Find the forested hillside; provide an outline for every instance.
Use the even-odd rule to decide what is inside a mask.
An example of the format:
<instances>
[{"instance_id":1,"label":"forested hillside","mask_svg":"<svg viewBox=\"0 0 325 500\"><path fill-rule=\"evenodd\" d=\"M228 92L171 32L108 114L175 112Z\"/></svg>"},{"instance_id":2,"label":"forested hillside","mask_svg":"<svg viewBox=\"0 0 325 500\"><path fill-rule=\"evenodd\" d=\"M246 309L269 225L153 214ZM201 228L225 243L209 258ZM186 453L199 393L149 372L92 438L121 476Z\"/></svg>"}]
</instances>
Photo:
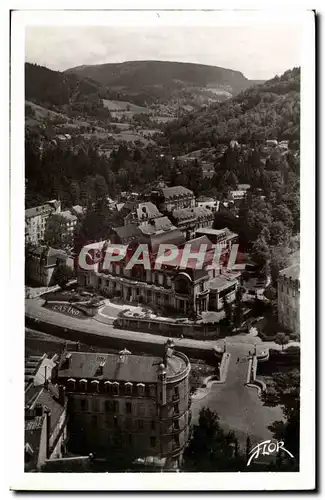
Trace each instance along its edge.
<instances>
[{"instance_id":1,"label":"forested hillside","mask_svg":"<svg viewBox=\"0 0 325 500\"><path fill-rule=\"evenodd\" d=\"M251 83L241 72L218 67L192 63L161 61L129 61L122 63L111 63L99 65L84 65L66 70L67 75L73 74L83 78L90 78L106 88L110 93L113 99L119 98L140 104L151 104L155 102L168 102L176 98L192 100L197 96L205 96L213 101L221 101L249 87Z\"/></svg>"},{"instance_id":2,"label":"forested hillside","mask_svg":"<svg viewBox=\"0 0 325 500\"><path fill-rule=\"evenodd\" d=\"M45 67L34 64L25 63L25 99L31 101L48 109L68 113L71 111L77 111L82 114L94 116L108 114L103 105L102 98L106 96L99 84L89 79L81 79L73 74L67 74L57 71L53 71Z\"/></svg>"},{"instance_id":3,"label":"forested hillside","mask_svg":"<svg viewBox=\"0 0 325 500\"><path fill-rule=\"evenodd\" d=\"M285 72L282 76L274 78L260 85L250 88L231 99L188 114L181 119L170 123L166 127L166 137L171 144L176 144L186 152L209 147L219 144L227 144L234 139L241 143L252 144L270 139L299 141L300 127L300 67Z\"/></svg>"}]
</instances>

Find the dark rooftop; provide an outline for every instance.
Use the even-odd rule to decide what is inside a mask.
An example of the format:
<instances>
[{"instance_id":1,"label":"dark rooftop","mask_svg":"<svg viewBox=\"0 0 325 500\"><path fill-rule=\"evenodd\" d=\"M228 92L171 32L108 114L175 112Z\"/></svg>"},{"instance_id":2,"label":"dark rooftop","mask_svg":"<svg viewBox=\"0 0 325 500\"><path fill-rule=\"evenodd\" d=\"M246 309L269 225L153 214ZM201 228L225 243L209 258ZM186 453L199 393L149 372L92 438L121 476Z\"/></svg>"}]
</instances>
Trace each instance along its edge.
<instances>
[{"instance_id":1,"label":"dark rooftop","mask_svg":"<svg viewBox=\"0 0 325 500\"><path fill-rule=\"evenodd\" d=\"M181 196L194 196L193 192L187 188L183 186L172 186L174 187L170 187L162 188L162 190L163 194L166 199Z\"/></svg>"},{"instance_id":2,"label":"dark rooftop","mask_svg":"<svg viewBox=\"0 0 325 500\"><path fill-rule=\"evenodd\" d=\"M119 238L122 240L136 238L140 237L142 233L139 229L137 224L129 224L127 225L114 228L114 230Z\"/></svg>"},{"instance_id":3,"label":"dark rooftop","mask_svg":"<svg viewBox=\"0 0 325 500\"><path fill-rule=\"evenodd\" d=\"M293 280L299 280L300 276L300 264L295 264L279 272L280 275Z\"/></svg>"},{"instance_id":4,"label":"dark rooftop","mask_svg":"<svg viewBox=\"0 0 325 500\"><path fill-rule=\"evenodd\" d=\"M64 368L64 357L59 370L59 377L74 378L78 378L117 381L124 381L150 383L157 383L157 378L159 365L163 362L163 357L142 356L130 354L111 354L95 353L69 352L71 355L68 368ZM182 357L175 355L168 357L167 366L167 376L171 377L182 371L186 368L186 362ZM103 375L99 374L99 366L104 363L102 370Z\"/></svg>"},{"instance_id":5,"label":"dark rooftop","mask_svg":"<svg viewBox=\"0 0 325 500\"><path fill-rule=\"evenodd\" d=\"M207 284L207 288L211 290L215 290L220 291L224 289L226 289L236 283L237 280L234 277L218 276L217 277L210 279Z\"/></svg>"}]
</instances>

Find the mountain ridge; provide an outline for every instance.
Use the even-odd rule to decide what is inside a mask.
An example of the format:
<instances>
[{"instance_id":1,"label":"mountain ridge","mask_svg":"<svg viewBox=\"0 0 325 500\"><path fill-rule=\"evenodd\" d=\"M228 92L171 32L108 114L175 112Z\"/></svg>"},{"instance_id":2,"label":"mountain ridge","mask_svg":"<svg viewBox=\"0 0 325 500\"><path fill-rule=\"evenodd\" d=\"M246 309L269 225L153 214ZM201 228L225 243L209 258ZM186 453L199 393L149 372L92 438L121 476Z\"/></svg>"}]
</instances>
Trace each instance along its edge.
<instances>
[{"instance_id":1,"label":"mountain ridge","mask_svg":"<svg viewBox=\"0 0 325 500\"><path fill-rule=\"evenodd\" d=\"M225 98L227 93L233 95L249 87L252 83L240 71L205 64L170 61L145 60L141 61L128 61L120 63L108 63L93 65L82 65L67 69L64 73L69 75L73 74L83 78L89 78L97 82L102 86L109 87L112 92L119 91L128 96L135 94L147 93L148 99L157 100L168 99L168 91L172 97L183 97L186 92L192 93L205 91L213 93L217 91L224 92Z\"/></svg>"}]
</instances>

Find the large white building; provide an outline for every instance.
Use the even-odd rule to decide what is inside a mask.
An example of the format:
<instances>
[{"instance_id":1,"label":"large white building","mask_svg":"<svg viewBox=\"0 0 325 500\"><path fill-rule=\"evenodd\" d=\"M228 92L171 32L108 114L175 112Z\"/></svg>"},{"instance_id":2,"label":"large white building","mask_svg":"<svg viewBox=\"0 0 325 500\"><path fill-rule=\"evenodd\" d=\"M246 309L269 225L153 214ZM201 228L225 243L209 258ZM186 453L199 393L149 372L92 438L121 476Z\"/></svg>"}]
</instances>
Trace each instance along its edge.
<instances>
[{"instance_id":1,"label":"large white building","mask_svg":"<svg viewBox=\"0 0 325 500\"><path fill-rule=\"evenodd\" d=\"M295 264L281 271L278 278L278 321L283 327L294 332L299 333L300 331L300 317L299 313L300 303L300 264Z\"/></svg>"},{"instance_id":2,"label":"large white building","mask_svg":"<svg viewBox=\"0 0 325 500\"><path fill-rule=\"evenodd\" d=\"M61 205L60 201L56 200L51 200L43 205L35 207L30 208L25 211L25 243L31 243L37 245L44 240L45 229L47 220L51 215L61 213Z\"/></svg>"},{"instance_id":3,"label":"large white building","mask_svg":"<svg viewBox=\"0 0 325 500\"><path fill-rule=\"evenodd\" d=\"M64 352L58 367L57 381L68 397L70 443L77 453L97 452L105 455L115 434L121 434L121 446L127 450L133 449L142 456L151 456L166 459L176 463L180 461L189 436L190 414L190 391L189 382L190 364L188 358L182 353L173 350L173 344L170 339L163 348L161 357L133 355L125 349L118 354L75 352Z\"/></svg>"}]
</instances>

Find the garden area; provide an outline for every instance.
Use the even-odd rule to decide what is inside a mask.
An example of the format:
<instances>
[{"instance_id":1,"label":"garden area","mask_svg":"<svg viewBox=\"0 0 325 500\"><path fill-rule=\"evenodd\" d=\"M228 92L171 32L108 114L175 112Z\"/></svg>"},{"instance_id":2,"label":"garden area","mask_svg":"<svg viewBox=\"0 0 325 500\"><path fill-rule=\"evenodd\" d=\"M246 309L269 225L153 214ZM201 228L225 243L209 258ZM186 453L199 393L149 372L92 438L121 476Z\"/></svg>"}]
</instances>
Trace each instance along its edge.
<instances>
[{"instance_id":1,"label":"garden area","mask_svg":"<svg viewBox=\"0 0 325 500\"><path fill-rule=\"evenodd\" d=\"M258 379L263 381L267 385L267 390L271 389L274 383L274 378L280 374L287 374L294 370L300 371L300 347L296 346L290 346L286 348L281 350L271 349L269 351L269 357L268 361L258 363L257 371L257 375Z\"/></svg>"},{"instance_id":2,"label":"garden area","mask_svg":"<svg viewBox=\"0 0 325 500\"><path fill-rule=\"evenodd\" d=\"M198 389L203 386L204 380L209 376L218 375L218 367L207 364L204 360L191 359L190 361L191 365L191 369L189 377L190 393L192 394Z\"/></svg>"}]
</instances>

